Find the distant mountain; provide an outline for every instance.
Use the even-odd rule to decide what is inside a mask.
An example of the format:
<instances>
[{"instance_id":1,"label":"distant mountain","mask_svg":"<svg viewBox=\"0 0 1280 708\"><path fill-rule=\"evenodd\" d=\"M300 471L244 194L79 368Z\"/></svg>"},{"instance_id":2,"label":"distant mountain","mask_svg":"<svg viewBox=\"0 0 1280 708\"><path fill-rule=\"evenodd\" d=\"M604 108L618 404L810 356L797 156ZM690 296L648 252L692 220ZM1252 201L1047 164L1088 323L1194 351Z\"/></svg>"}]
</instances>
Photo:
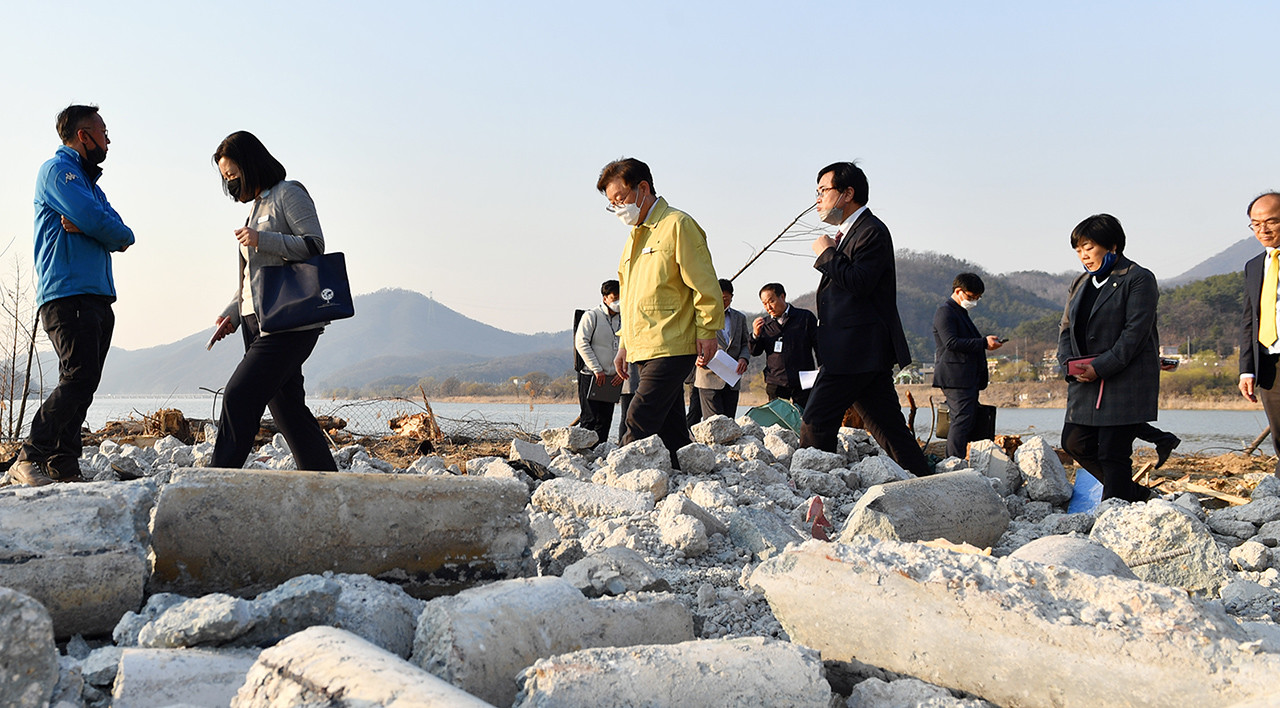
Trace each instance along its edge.
<instances>
[{"instance_id":1,"label":"distant mountain","mask_svg":"<svg viewBox=\"0 0 1280 708\"><path fill-rule=\"evenodd\" d=\"M567 359L564 369L572 368L570 332L525 334L507 332L469 318L420 293L397 289L389 289L355 297L356 317L329 325L304 368L310 392L318 393L333 387L350 385L345 380L366 382L392 375L412 376L449 366L476 366L491 359L559 349ZM205 352L204 346L211 329L169 344L133 351L113 349L108 358L99 392L106 393L194 393L201 387L216 389L223 386L244 352L239 332Z\"/></svg>"},{"instance_id":2,"label":"distant mountain","mask_svg":"<svg viewBox=\"0 0 1280 708\"><path fill-rule=\"evenodd\" d=\"M1244 263L1264 250L1255 237L1250 236L1240 240L1224 250L1177 276L1160 282L1162 287L1178 286L1213 276L1226 274L1243 270Z\"/></svg>"}]
</instances>

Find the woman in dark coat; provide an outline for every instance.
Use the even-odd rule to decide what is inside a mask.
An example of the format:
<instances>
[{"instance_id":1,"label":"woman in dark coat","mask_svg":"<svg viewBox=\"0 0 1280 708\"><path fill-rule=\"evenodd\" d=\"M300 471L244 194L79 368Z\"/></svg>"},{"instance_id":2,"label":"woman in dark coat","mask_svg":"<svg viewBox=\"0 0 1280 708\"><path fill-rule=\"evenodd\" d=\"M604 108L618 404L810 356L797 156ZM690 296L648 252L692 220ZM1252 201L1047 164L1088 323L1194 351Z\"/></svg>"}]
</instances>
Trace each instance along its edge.
<instances>
[{"instance_id":1,"label":"woman in dark coat","mask_svg":"<svg viewBox=\"0 0 1280 708\"><path fill-rule=\"evenodd\" d=\"M1132 481L1132 445L1145 423L1156 419L1160 369L1155 317L1160 293L1153 273L1124 257L1125 235L1119 221L1107 213L1086 218L1072 231L1071 242L1086 271L1072 283L1060 328L1057 360L1066 370L1069 359L1095 357L1092 361L1076 367L1077 375L1068 375L1068 401L1062 437L1063 448L1103 485L1103 499L1117 497L1131 501L1147 500L1150 490Z\"/></svg>"}]
</instances>

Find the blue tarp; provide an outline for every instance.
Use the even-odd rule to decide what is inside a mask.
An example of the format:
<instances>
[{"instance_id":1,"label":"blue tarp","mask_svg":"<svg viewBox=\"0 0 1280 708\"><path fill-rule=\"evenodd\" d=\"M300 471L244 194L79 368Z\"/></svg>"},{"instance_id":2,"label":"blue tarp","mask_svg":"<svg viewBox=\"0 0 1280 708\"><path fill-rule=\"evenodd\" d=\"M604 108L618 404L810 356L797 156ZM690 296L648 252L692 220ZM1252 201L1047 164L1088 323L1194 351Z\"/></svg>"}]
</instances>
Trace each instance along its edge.
<instances>
[{"instance_id":1,"label":"blue tarp","mask_svg":"<svg viewBox=\"0 0 1280 708\"><path fill-rule=\"evenodd\" d=\"M1102 484L1089 473L1083 469L1078 469L1076 474L1073 494L1068 506L1068 513L1079 513L1092 512L1100 503L1103 490Z\"/></svg>"}]
</instances>

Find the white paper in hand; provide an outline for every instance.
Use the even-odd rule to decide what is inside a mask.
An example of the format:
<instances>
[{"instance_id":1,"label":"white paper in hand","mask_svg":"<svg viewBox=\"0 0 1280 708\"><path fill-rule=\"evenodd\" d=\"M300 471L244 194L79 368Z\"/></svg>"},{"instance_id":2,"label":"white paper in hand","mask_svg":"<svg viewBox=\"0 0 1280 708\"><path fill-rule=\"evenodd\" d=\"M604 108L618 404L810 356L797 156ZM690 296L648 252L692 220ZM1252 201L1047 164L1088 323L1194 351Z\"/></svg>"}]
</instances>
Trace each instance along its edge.
<instances>
[{"instance_id":1,"label":"white paper in hand","mask_svg":"<svg viewBox=\"0 0 1280 708\"><path fill-rule=\"evenodd\" d=\"M799 371L798 374L802 389L807 390L812 388L816 380L818 374L818 370L812 370L810 371Z\"/></svg>"},{"instance_id":2,"label":"white paper in hand","mask_svg":"<svg viewBox=\"0 0 1280 708\"><path fill-rule=\"evenodd\" d=\"M734 359L723 350L717 350L716 354L708 364L708 368L719 376L730 386L735 385L741 376L737 373L738 361Z\"/></svg>"}]
</instances>

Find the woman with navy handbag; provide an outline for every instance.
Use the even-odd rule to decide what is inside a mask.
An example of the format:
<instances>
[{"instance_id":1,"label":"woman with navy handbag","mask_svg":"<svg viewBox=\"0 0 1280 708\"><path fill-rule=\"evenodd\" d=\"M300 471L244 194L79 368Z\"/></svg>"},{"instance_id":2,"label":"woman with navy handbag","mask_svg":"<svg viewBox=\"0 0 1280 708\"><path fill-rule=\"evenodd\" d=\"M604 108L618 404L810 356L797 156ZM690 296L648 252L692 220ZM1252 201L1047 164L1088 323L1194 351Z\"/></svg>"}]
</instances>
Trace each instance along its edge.
<instances>
[{"instance_id":1,"label":"woman with navy handbag","mask_svg":"<svg viewBox=\"0 0 1280 708\"><path fill-rule=\"evenodd\" d=\"M233 231L239 247L238 287L230 304L218 318L210 346L242 326L246 352L225 387L212 467L241 468L252 448L264 410L269 408L275 423L285 438L300 470L337 470L327 439L305 401L302 366L314 348L326 322L280 331L265 332L260 329L260 306L253 294L262 291L261 268L291 261L302 261L324 251L324 239L313 201L301 183L285 180L286 170L253 134L240 130L223 139L212 158L221 175L224 192L235 201L253 205L245 225Z\"/></svg>"}]
</instances>

